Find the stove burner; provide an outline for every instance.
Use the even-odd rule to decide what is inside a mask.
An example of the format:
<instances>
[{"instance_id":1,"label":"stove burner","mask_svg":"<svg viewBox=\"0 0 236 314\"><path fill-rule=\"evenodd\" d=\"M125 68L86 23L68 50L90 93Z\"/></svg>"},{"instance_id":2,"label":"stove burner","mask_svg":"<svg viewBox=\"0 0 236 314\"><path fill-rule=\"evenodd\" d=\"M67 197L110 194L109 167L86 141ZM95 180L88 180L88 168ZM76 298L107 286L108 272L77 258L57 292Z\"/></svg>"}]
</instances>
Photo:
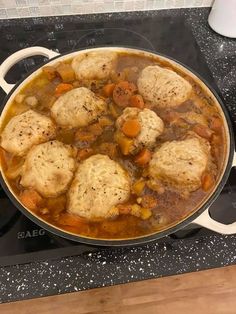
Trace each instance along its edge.
<instances>
[{"instance_id":1,"label":"stove burner","mask_svg":"<svg viewBox=\"0 0 236 314\"><path fill-rule=\"evenodd\" d=\"M232 168L228 181L225 186L221 194L217 200L213 203L209 210L211 217L217 221L226 224L230 224L236 221L236 169Z\"/></svg>"},{"instance_id":2,"label":"stove burner","mask_svg":"<svg viewBox=\"0 0 236 314\"><path fill-rule=\"evenodd\" d=\"M120 28L101 28L96 30L92 29L88 29L81 31L68 31L52 32L48 33L45 37L41 38L34 43L34 45L42 45L43 42L50 42L50 45L61 52L65 52L72 51L78 49L91 47L108 46L121 46L119 45L130 47L137 47L155 51L155 48L148 38L134 31L128 29ZM66 39L68 40L61 40Z\"/></svg>"}]
</instances>

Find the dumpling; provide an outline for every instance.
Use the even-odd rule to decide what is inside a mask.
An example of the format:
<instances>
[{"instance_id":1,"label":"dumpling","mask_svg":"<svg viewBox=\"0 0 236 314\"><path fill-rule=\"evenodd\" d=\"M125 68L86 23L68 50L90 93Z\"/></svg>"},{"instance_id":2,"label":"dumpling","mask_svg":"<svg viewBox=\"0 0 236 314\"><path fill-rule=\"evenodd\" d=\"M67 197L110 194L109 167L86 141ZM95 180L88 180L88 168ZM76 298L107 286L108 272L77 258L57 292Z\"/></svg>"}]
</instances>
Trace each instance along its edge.
<instances>
[{"instance_id":1,"label":"dumpling","mask_svg":"<svg viewBox=\"0 0 236 314\"><path fill-rule=\"evenodd\" d=\"M4 129L1 135L1 146L7 151L13 154L21 156L23 155L34 145L42 143L54 138L56 134L56 127L50 118L44 115L38 113L32 110L29 110L21 114L13 117L8 123Z\"/></svg>"},{"instance_id":2,"label":"dumpling","mask_svg":"<svg viewBox=\"0 0 236 314\"><path fill-rule=\"evenodd\" d=\"M117 119L116 124L117 129L122 132L122 126L124 122L130 119L137 119L141 127L140 132L133 140L133 144L131 148L131 152L136 149L139 149L145 146L150 148L155 144L157 137L161 135L164 129L164 124L162 120L155 112L151 110L146 108L142 110L137 108L131 107L127 107L123 112L121 116Z\"/></svg>"},{"instance_id":3,"label":"dumpling","mask_svg":"<svg viewBox=\"0 0 236 314\"><path fill-rule=\"evenodd\" d=\"M188 99L192 90L191 84L179 75L173 71L156 65L154 66L149 66L143 69L138 79L137 84L139 92L144 98L145 100L150 102L153 105L160 108L166 108L175 107L179 105Z\"/></svg>"},{"instance_id":4,"label":"dumpling","mask_svg":"<svg viewBox=\"0 0 236 314\"><path fill-rule=\"evenodd\" d=\"M110 218L119 214L118 210L115 206L128 200L130 195L130 179L128 173L116 162L112 160L106 155L97 154L90 157L80 164L76 173L68 194L68 212L75 214L88 219L106 218Z\"/></svg>"},{"instance_id":5,"label":"dumpling","mask_svg":"<svg viewBox=\"0 0 236 314\"><path fill-rule=\"evenodd\" d=\"M189 138L179 141L165 142L153 155L149 165L149 176L154 180L160 180L175 188L187 191L193 191L197 189L201 186L201 178L203 173L206 169L209 161L210 151L210 146L208 142L197 137Z\"/></svg>"},{"instance_id":6,"label":"dumpling","mask_svg":"<svg viewBox=\"0 0 236 314\"><path fill-rule=\"evenodd\" d=\"M77 79L82 80L89 80L96 79L103 80L108 78L111 73L115 68L117 58L117 54L115 52L103 51L100 51L96 52L92 52L82 55L80 55L74 58L72 62L72 67L76 75Z\"/></svg>"},{"instance_id":7,"label":"dumpling","mask_svg":"<svg viewBox=\"0 0 236 314\"><path fill-rule=\"evenodd\" d=\"M45 197L55 197L61 194L67 190L68 186L72 179L75 169L76 163L74 157L75 151L70 145L66 145L56 140L34 146L29 152L26 157L23 167L22 172L22 177L20 183L23 187L35 189L40 194Z\"/></svg>"},{"instance_id":8,"label":"dumpling","mask_svg":"<svg viewBox=\"0 0 236 314\"><path fill-rule=\"evenodd\" d=\"M94 121L106 111L107 106L103 99L98 97L90 90L84 87L80 87L72 90L59 97L52 106L51 111L52 116L58 125L65 128L70 128L81 127L86 126Z\"/></svg>"}]
</instances>

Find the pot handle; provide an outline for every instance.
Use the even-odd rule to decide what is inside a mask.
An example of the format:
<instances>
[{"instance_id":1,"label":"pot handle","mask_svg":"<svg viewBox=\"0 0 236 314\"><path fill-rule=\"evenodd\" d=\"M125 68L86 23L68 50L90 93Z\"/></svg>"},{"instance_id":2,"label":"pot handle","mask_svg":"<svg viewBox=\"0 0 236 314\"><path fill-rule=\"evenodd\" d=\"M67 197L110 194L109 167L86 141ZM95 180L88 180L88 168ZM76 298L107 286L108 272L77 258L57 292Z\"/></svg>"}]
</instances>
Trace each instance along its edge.
<instances>
[{"instance_id":1,"label":"pot handle","mask_svg":"<svg viewBox=\"0 0 236 314\"><path fill-rule=\"evenodd\" d=\"M16 84L10 84L5 81L5 77L10 68L18 62L28 57L39 55L45 56L49 58L50 59L59 55L60 54L44 47L36 46L35 47L31 47L25 48L16 52L8 57L0 66L0 87L8 94L14 86Z\"/></svg>"},{"instance_id":2,"label":"pot handle","mask_svg":"<svg viewBox=\"0 0 236 314\"><path fill-rule=\"evenodd\" d=\"M227 235L234 234L236 234L236 222L229 224L226 225L216 221L213 219L211 217L209 213L209 209L207 209L199 216L195 219L192 223L206 228L216 232L219 233ZM236 165L236 153L234 153L232 167L235 167Z\"/></svg>"},{"instance_id":3,"label":"pot handle","mask_svg":"<svg viewBox=\"0 0 236 314\"><path fill-rule=\"evenodd\" d=\"M214 231L218 233L225 234L225 235L236 234L236 222L229 224L223 224L212 219L210 215L209 214L209 210L207 209L199 216L195 219L192 223L206 228L210 230Z\"/></svg>"}]
</instances>

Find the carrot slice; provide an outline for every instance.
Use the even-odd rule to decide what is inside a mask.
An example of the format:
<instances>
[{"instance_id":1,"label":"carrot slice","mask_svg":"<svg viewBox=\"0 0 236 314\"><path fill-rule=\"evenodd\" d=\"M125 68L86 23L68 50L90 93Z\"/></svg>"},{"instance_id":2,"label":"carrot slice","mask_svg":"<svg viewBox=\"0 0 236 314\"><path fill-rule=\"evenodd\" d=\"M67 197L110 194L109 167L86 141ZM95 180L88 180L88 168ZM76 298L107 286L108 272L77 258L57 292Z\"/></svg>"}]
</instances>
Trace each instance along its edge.
<instances>
[{"instance_id":1,"label":"carrot slice","mask_svg":"<svg viewBox=\"0 0 236 314\"><path fill-rule=\"evenodd\" d=\"M139 119L130 119L126 121L125 121L121 129L124 134L129 137L132 138L136 137L140 132L141 130L141 126L138 120Z\"/></svg>"},{"instance_id":2,"label":"carrot slice","mask_svg":"<svg viewBox=\"0 0 236 314\"><path fill-rule=\"evenodd\" d=\"M55 94L57 97L64 93L73 89L73 85L71 84L64 83L60 83L59 86L58 84L55 90Z\"/></svg>"},{"instance_id":3,"label":"carrot slice","mask_svg":"<svg viewBox=\"0 0 236 314\"><path fill-rule=\"evenodd\" d=\"M125 107L129 105L130 99L133 94L137 91L137 87L134 84L127 81L120 81L115 87L113 91L113 99L116 104L121 107Z\"/></svg>"},{"instance_id":4,"label":"carrot slice","mask_svg":"<svg viewBox=\"0 0 236 314\"><path fill-rule=\"evenodd\" d=\"M203 191L207 192L208 191L214 186L215 182L213 175L209 173L204 173L202 176L201 180L202 184L202 187Z\"/></svg>"},{"instance_id":5,"label":"carrot slice","mask_svg":"<svg viewBox=\"0 0 236 314\"><path fill-rule=\"evenodd\" d=\"M107 97L111 97L113 93L114 87L115 89L115 84L113 83L112 83L105 85L103 88L103 94Z\"/></svg>"},{"instance_id":6,"label":"carrot slice","mask_svg":"<svg viewBox=\"0 0 236 314\"><path fill-rule=\"evenodd\" d=\"M24 190L20 196L19 197L20 200L24 206L31 210L35 210L41 204L43 200L41 196L34 190L30 189L31 190Z\"/></svg>"},{"instance_id":7,"label":"carrot slice","mask_svg":"<svg viewBox=\"0 0 236 314\"><path fill-rule=\"evenodd\" d=\"M136 161L134 162L141 166L144 166L150 161L151 157L151 153L149 149L145 148L135 157L134 161Z\"/></svg>"},{"instance_id":8,"label":"carrot slice","mask_svg":"<svg viewBox=\"0 0 236 314\"><path fill-rule=\"evenodd\" d=\"M130 105L131 107L135 107L138 108L143 109L145 104L144 103L143 97L141 95L137 94L136 95L132 95L130 98Z\"/></svg>"}]
</instances>

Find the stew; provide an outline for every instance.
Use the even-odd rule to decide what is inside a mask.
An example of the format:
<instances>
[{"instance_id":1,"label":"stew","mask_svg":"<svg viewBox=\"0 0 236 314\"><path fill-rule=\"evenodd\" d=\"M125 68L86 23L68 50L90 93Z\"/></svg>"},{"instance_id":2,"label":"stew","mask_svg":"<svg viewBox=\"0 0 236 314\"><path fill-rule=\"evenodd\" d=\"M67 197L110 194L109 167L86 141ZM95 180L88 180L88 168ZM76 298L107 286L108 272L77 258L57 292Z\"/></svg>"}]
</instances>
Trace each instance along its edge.
<instances>
[{"instance_id":1,"label":"stew","mask_svg":"<svg viewBox=\"0 0 236 314\"><path fill-rule=\"evenodd\" d=\"M44 66L40 74L24 87L12 101L1 127L1 163L4 174L16 197L26 208L44 221L68 232L92 238L107 239L127 239L155 233L176 224L196 210L206 199L217 184L223 169L226 152L226 136L223 121L218 108L214 101L193 78L177 69L171 62L163 61L153 57L131 53L118 52L111 59L104 57L102 67L96 55L89 54L60 62L52 66ZM30 110L49 118L55 127L53 131L51 126L46 137L40 136L22 151L15 151L6 144L6 131L13 118ZM57 180L55 193L41 189L45 182L35 183L34 169L38 170L35 159L36 148L44 143L51 143L64 154L63 146L57 147L58 142L66 144L65 161L59 164L59 152L53 160L49 161L53 164L57 162L58 172L48 179L49 174L42 172L42 179ZM44 147L37 156L43 156L46 150L51 160L54 156L49 147ZM82 102L84 107L77 117L73 106ZM114 183L104 172L112 173L114 167ZM100 183L104 196L96 189ZM98 183L89 181L92 177L91 171ZM121 193L119 203L116 193ZM27 123L33 123L32 117ZM29 141L33 135L29 132ZM112 204L106 210L107 203ZM32 130L32 134L38 130Z\"/></svg>"}]
</instances>

